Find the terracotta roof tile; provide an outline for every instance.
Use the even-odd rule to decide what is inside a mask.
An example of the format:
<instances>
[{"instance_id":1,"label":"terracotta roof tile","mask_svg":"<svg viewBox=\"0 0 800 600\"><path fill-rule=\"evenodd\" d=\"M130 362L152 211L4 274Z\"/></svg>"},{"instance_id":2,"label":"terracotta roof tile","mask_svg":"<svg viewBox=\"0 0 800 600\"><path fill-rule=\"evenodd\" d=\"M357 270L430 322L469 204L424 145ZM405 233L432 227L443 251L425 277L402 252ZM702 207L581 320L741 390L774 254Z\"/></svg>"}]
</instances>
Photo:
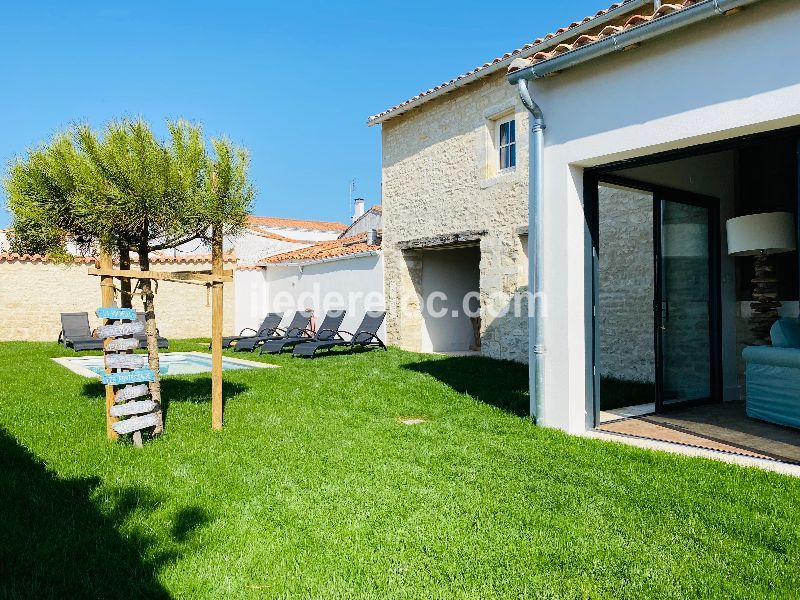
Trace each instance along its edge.
<instances>
[{"instance_id":1,"label":"terracotta roof tile","mask_svg":"<svg viewBox=\"0 0 800 600\"><path fill-rule=\"evenodd\" d=\"M554 47L549 41L558 36L567 36L575 27L582 26L625 6L634 0L624 0L579 21L574 21L569 25L510 52L451 80L436 86L382 112L368 118L368 124L372 124L381 119L440 90L453 86L500 63L510 63L507 70L511 72L551 58L555 56L599 41L610 36L695 5L704 0L688 0L665 4L653 12L653 3L646 4L641 10L630 16L623 22L617 21L605 26L599 31L580 34L572 40L568 38L560 40ZM511 63L512 57L517 59Z\"/></svg>"},{"instance_id":2,"label":"terracotta roof tile","mask_svg":"<svg viewBox=\"0 0 800 600\"><path fill-rule=\"evenodd\" d=\"M571 42L559 44L556 48L546 52L538 52L529 57L515 60L508 68L509 73L551 58L559 54L573 50L599 41L627 30L663 17L694 5L703 0L684 0L680 3L663 4L653 12L632 14L622 25L608 25L594 35L582 35Z\"/></svg>"},{"instance_id":3,"label":"terracotta roof tile","mask_svg":"<svg viewBox=\"0 0 800 600\"><path fill-rule=\"evenodd\" d=\"M331 222L308 220L281 218L275 217L251 216L248 219L249 224L255 226L261 226L278 227L324 231L344 231L347 225L337 222Z\"/></svg>"},{"instance_id":4,"label":"terracotta roof tile","mask_svg":"<svg viewBox=\"0 0 800 600\"><path fill-rule=\"evenodd\" d=\"M314 261L323 259L375 251L380 249L380 244L371 245L366 243L366 232L350 237L320 242L308 247L266 257L258 262L273 264L291 262Z\"/></svg>"},{"instance_id":5,"label":"terracotta roof tile","mask_svg":"<svg viewBox=\"0 0 800 600\"><path fill-rule=\"evenodd\" d=\"M151 264L174 264L207 263L211 262L211 254L184 254L176 256L157 254L153 254L150 258ZM37 254L0 253L0 262L29 262L40 263L55 262L45 255ZM93 256L77 256L73 258L73 262L77 264L96 264L97 258ZM231 253L224 256L223 260L226 262L235 262L237 259L235 254ZM138 263L138 259L134 255L131 259L133 263ZM116 259L114 263L119 263Z\"/></svg>"}]
</instances>

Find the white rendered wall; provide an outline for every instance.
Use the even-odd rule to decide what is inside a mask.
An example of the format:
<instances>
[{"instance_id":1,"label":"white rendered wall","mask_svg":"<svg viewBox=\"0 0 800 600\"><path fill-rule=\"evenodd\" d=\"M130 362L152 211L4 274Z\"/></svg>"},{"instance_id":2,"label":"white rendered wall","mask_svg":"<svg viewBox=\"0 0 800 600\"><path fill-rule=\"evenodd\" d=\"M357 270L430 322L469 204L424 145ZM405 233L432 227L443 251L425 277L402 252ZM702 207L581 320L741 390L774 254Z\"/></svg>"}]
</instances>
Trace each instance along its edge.
<instances>
[{"instance_id":1,"label":"white rendered wall","mask_svg":"<svg viewBox=\"0 0 800 600\"><path fill-rule=\"evenodd\" d=\"M267 311L267 293L266 274L264 270L260 268L238 269L234 272L234 278L236 294L235 299L235 330L237 334L244 328L252 328L257 329L261 323Z\"/></svg>"},{"instance_id":2,"label":"white rendered wall","mask_svg":"<svg viewBox=\"0 0 800 600\"><path fill-rule=\"evenodd\" d=\"M588 236L582 204L584 167L800 124L800 72L780 57L800 56L800 11L796 0L763 1L734 16L713 18L710 22L666 35L635 50L596 60L533 84L532 91L546 118L544 173L545 196L544 283L548 299L548 313L545 319L545 404L540 423L576 432L583 431L591 422L592 403L589 393L591 358L587 351L590 271L587 258Z\"/></svg>"},{"instance_id":3,"label":"white rendered wall","mask_svg":"<svg viewBox=\"0 0 800 600\"><path fill-rule=\"evenodd\" d=\"M366 310L384 310L383 267L383 256L379 254L304 265L301 273L299 266L269 265L264 272L264 291L255 292L266 301L260 308L261 319L266 312L285 312L285 323L291 318L290 313L299 309L312 308L317 316L317 324L321 323L326 310L346 308L347 314L342 325L343 330L353 332L359 326ZM385 341L385 324L379 332L379 337Z\"/></svg>"}]
</instances>

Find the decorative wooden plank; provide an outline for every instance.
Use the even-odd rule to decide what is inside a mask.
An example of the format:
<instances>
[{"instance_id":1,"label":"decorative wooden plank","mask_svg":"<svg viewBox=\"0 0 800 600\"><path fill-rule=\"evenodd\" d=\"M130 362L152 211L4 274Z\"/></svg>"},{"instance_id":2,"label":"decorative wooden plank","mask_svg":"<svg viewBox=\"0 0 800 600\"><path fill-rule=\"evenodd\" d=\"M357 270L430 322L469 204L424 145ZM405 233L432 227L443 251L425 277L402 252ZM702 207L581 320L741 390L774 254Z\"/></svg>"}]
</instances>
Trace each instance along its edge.
<instances>
[{"instance_id":1,"label":"decorative wooden plank","mask_svg":"<svg viewBox=\"0 0 800 600\"><path fill-rule=\"evenodd\" d=\"M139 348L139 340L132 338L118 338L108 341L104 348L106 352L113 352L133 350Z\"/></svg>"},{"instance_id":2,"label":"decorative wooden plank","mask_svg":"<svg viewBox=\"0 0 800 600\"><path fill-rule=\"evenodd\" d=\"M138 334L144 332L144 323L135 320L134 322L111 325L106 325L102 326L97 329L97 338L104 339L110 337L119 337Z\"/></svg>"},{"instance_id":3,"label":"decorative wooden plank","mask_svg":"<svg viewBox=\"0 0 800 600\"><path fill-rule=\"evenodd\" d=\"M145 396L149 394L149 386L145 384L139 385L130 385L121 389L116 392L115 401L117 403L121 403L136 398Z\"/></svg>"},{"instance_id":4,"label":"decorative wooden plank","mask_svg":"<svg viewBox=\"0 0 800 600\"><path fill-rule=\"evenodd\" d=\"M141 414L149 413L157 406L155 402L151 400L144 400L140 401L135 401L116 405L110 408L110 412L111 416L117 417Z\"/></svg>"},{"instance_id":5,"label":"decorative wooden plank","mask_svg":"<svg viewBox=\"0 0 800 600\"><path fill-rule=\"evenodd\" d=\"M107 354L105 357L105 364L107 368L118 369L141 369L147 366L148 357L144 355L128 354Z\"/></svg>"},{"instance_id":6,"label":"decorative wooden plank","mask_svg":"<svg viewBox=\"0 0 800 600\"><path fill-rule=\"evenodd\" d=\"M126 372L104 374L101 378L102 383L105 385L120 385L134 383L151 382L155 380L155 374L150 368Z\"/></svg>"},{"instance_id":7,"label":"decorative wooden plank","mask_svg":"<svg viewBox=\"0 0 800 600\"><path fill-rule=\"evenodd\" d=\"M103 319L116 320L127 320L134 321L138 318L135 310L131 308L101 307L96 310L96 316Z\"/></svg>"},{"instance_id":8,"label":"decorative wooden plank","mask_svg":"<svg viewBox=\"0 0 800 600\"><path fill-rule=\"evenodd\" d=\"M156 426L159 422L159 417L157 413L152 413L146 415L134 417L115 422L112 427L119 434L126 434L143 429Z\"/></svg>"}]
</instances>

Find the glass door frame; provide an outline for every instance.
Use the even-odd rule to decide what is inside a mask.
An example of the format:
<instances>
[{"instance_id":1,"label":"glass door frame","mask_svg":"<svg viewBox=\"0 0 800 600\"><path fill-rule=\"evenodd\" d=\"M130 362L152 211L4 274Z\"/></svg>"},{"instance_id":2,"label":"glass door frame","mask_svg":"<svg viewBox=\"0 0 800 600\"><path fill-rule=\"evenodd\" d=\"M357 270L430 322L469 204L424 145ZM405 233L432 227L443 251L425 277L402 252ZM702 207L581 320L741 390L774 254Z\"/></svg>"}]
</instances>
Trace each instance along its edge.
<instances>
[{"instance_id":1,"label":"glass door frame","mask_svg":"<svg viewBox=\"0 0 800 600\"><path fill-rule=\"evenodd\" d=\"M788 139L794 142L796 150L798 189L796 211L798 240L800 240L800 125L742 135L705 143L662 151L585 167L583 171L584 246L585 272L584 321L587 333L585 346L586 368L585 425L588 430L600 425L600 374L597 368L600 349L598 320L596 316L599 303L599 243L598 184L600 180L612 178L614 172L623 169L659 164L679 159L691 158L725 150L735 150L771 140ZM800 261L798 261L798 272L800 276Z\"/></svg>"},{"instance_id":2,"label":"glass door frame","mask_svg":"<svg viewBox=\"0 0 800 600\"><path fill-rule=\"evenodd\" d=\"M719 199L695 193L643 182L607 173L599 173L586 179L584 191L592 202L594 210L588 215L587 224L594 240L592 247L593 295L592 321L594 342L592 346L594 423L599 424L600 396L599 373L596 367L600 353L600 343L596 316L599 303L599 258L602 250L599 244L599 186L606 184L619 186L644 192L652 195L653 221L653 272L654 276L653 319L653 340L655 352L655 398L656 412L675 410L689 406L721 402L723 398L722 389L721 280L721 243L719 207ZM709 259L709 309L710 397L706 398L664 404L663 386L662 312L661 308L662 288L661 275L662 247L661 216L663 200L704 207L709 211L708 255Z\"/></svg>"},{"instance_id":3,"label":"glass door frame","mask_svg":"<svg viewBox=\"0 0 800 600\"><path fill-rule=\"evenodd\" d=\"M659 186L651 186L653 197L654 252L654 337L656 374L655 399L656 414L689 406L721 402L723 398L722 386L721 283L721 247L719 199ZM710 384L709 397L665 403L664 394L664 316L662 308L663 296L663 212L664 201L701 207L708 211L708 243L709 352L709 380Z\"/></svg>"}]
</instances>

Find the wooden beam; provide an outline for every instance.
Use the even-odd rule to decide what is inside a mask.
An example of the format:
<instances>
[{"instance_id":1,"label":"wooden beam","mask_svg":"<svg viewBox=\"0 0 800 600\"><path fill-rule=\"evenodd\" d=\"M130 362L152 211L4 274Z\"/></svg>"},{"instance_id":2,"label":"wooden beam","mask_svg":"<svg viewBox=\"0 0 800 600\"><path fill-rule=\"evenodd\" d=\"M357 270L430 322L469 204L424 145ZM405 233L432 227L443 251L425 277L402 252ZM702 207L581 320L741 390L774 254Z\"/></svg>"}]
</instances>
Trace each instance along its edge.
<instances>
[{"instance_id":1,"label":"wooden beam","mask_svg":"<svg viewBox=\"0 0 800 600\"><path fill-rule=\"evenodd\" d=\"M223 408L222 387L223 383L222 360L223 297L223 280L215 279L212 285L212 429L221 431L223 424ZM222 228L216 224L212 229L212 277L219 277L224 274L223 267L223 239Z\"/></svg>"},{"instance_id":2,"label":"wooden beam","mask_svg":"<svg viewBox=\"0 0 800 600\"><path fill-rule=\"evenodd\" d=\"M115 386L106 384L105 389L106 419L106 424L107 438L114 440L120 436L113 428L118 419L110 414L111 408L115 403ZM114 307L114 287L113 278L104 274L100 279L101 291L101 305L104 307ZM113 259L110 250L101 244L101 248L98 263L99 269L90 269L93 270L109 270L113 268ZM108 367L104 370L109 374L113 371ZM104 349L110 340L106 339L104 342ZM107 319L104 323L110 323Z\"/></svg>"},{"instance_id":3,"label":"wooden beam","mask_svg":"<svg viewBox=\"0 0 800 600\"><path fill-rule=\"evenodd\" d=\"M400 241L396 243L397 247L401 250L419 250L472 245L478 245L481 239L487 232L484 230L472 230L429 237Z\"/></svg>"},{"instance_id":4,"label":"wooden beam","mask_svg":"<svg viewBox=\"0 0 800 600\"><path fill-rule=\"evenodd\" d=\"M116 269L99 267L101 268L91 268L87 271L89 275L114 278L147 279L165 281L196 281L212 283L219 282L233 282L233 270L224 270L220 269L218 272L198 271L177 271L173 272L165 271L152 271L122 270Z\"/></svg>"}]
</instances>

